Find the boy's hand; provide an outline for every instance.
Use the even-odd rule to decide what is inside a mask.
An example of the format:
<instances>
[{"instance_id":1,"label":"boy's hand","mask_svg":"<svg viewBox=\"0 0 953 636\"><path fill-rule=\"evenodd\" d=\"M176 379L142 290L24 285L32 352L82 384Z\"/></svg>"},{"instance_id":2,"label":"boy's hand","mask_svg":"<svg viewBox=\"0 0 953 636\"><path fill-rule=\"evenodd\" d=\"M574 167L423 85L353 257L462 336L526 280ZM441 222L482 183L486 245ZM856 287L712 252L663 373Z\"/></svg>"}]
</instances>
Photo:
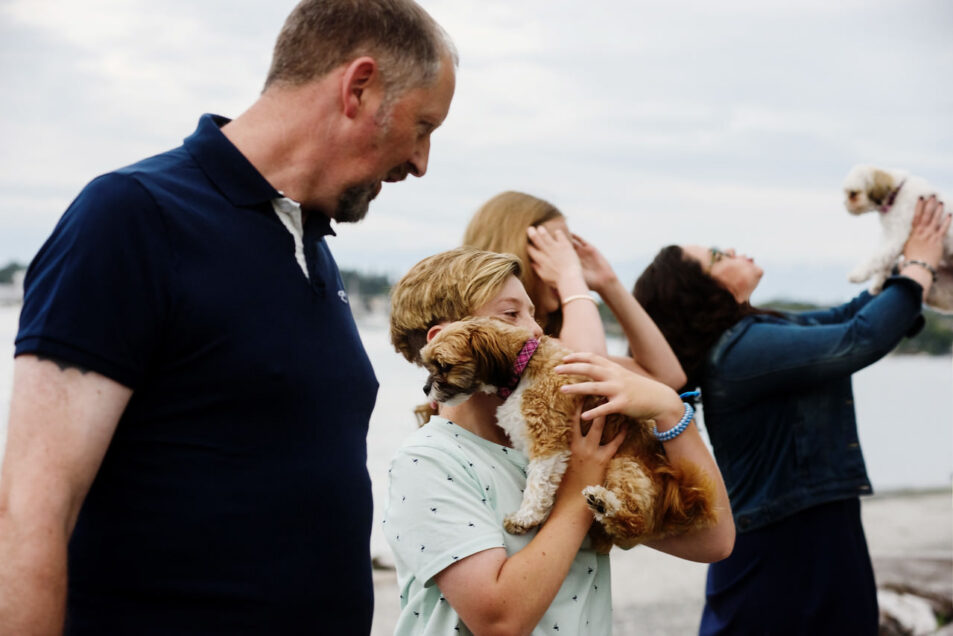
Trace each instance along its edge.
<instances>
[{"instance_id":1,"label":"boy's hand","mask_svg":"<svg viewBox=\"0 0 953 636\"><path fill-rule=\"evenodd\" d=\"M587 434L583 434L581 430L580 405L575 415L570 449L571 453L567 469L560 487L570 493L580 493L586 486L603 484L609 463L625 439L625 429L621 430L617 436L605 444L600 444L605 421L602 416L594 419Z\"/></svg>"}]
</instances>

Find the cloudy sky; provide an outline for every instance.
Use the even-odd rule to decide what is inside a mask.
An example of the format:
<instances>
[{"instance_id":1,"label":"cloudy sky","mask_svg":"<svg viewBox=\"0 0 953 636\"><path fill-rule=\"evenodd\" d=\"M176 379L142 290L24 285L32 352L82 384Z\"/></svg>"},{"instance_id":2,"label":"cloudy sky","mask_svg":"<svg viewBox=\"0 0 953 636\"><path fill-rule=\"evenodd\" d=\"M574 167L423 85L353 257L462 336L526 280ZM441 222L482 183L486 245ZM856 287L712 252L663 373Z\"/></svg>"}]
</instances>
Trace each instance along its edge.
<instances>
[{"instance_id":1,"label":"cloudy sky","mask_svg":"<svg viewBox=\"0 0 953 636\"><path fill-rule=\"evenodd\" d=\"M447 122L434 136L429 172L424 179L386 185L363 225L341 227L331 246L342 267L398 276L421 257L457 245L469 216L484 200L504 189L520 189L553 201L568 216L571 227L602 249L628 285L660 246L676 241L735 247L756 257L767 269L758 301L780 296L827 301L843 299L858 288L845 283L846 272L870 250L880 234L875 217L849 218L841 204L840 181L854 163L871 163L920 173L953 198L953 4L946 0L657 1L621 0L422 0L453 37L461 55L456 97ZM274 0L0 0L0 140L0 261L29 261L78 190L95 175L180 144L204 111L236 117L257 97L267 67L273 40L293 3Z\"/></svg>"}]
</instances>

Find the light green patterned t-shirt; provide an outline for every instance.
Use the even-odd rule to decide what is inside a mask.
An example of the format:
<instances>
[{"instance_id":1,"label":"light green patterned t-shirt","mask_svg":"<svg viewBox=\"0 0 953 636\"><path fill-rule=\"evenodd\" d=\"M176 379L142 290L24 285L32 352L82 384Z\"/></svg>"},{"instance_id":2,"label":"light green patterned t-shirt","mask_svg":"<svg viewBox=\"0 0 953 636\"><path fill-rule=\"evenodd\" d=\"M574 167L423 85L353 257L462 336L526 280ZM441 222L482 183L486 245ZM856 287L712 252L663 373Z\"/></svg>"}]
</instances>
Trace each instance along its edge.
<instances>
[{"instance_id":1,"label":"light green patterned t-shirt","mask_svg":"<svg viewBox=\"0 0 953 636\"><path fill-rule=\"evenodd\" d=\"M433 417L429 423L411 435L394 457L389 472L390 481L382 528L395 556L400 595L401 613L394 633L399 636L471 634L435 584L432 577L460 559L490 548L504 547L509 556L521 550L535 535L535 531L522 535L511 535L502 528L503 517L519 508L526 480L527 458L521 452L487 441L441 417ZM611 634L612 621L609 558L593 551L587 537L552 604L533 632L535 636Z\"/></svg>"}]
</instances>

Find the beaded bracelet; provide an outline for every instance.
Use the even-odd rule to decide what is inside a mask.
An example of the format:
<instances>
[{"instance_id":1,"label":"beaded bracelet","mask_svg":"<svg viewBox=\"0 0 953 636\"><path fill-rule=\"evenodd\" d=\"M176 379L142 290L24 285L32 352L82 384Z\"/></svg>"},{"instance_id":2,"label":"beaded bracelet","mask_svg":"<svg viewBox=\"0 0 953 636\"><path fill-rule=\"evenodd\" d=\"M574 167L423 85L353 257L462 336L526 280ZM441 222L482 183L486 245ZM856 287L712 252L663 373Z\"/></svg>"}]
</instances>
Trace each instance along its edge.
<instances>
[{"instance_id":1,"label":"beaded bracelet","mask_svg":"<svg viewBox=\"0 0 953 636\"><path fill-rule=\"evenodd\" d=\"M598 302L595 298L588 294L580 294L576 295L572 295L562 300L561 304L564 306L571 302L575 300L584 299L591 300L594 304L598 305Z\"/></svg>"},{"instance_id":2,"label":"beaded bracelet","mask_svg":"<svg viewBox=\"0 0 953 636\"><path fill-rule=\"evenodd\" d=\"M937 272L935 268L929 264L923 261L914 259L904 259L900 266L901 270L910 265L916 265L921 267L927 270L931 274L932 278L932 282L936 283L937 279Z\"/></svg>"},{"instance_id":3,"label":"beaded bracelet","mask_svg":"<svg viewBox=\"0 0 953 636\"><path fill-rule=\"evenodd\" d=\"M660 433L653 423L653 432L656 438L661 442L670 441L682 433L688 426L694 416L695 410L691 403L686 401L684 404L685 411L682 417L676 425L672 428ZM679 396L683 401L687 398L695 398L701 393L698 390L684 393Z\"/></svg>"}]
</instances>

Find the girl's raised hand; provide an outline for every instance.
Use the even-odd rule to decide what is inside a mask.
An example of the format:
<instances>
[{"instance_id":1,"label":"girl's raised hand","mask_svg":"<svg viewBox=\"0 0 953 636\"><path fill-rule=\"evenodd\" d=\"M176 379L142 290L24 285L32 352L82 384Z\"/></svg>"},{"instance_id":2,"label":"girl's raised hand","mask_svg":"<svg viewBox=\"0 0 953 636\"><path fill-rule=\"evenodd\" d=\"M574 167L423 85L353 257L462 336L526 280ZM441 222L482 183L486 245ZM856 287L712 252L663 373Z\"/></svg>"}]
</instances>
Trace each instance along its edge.
<instances>
[{"instance_id":1,"label":"girl's raised hand","mask_svg":"<svg viewBox=\"0 0 953 636\"><path fill-rule=\"evenodd\" d=\"M596 247L574 233L571 238L573 246L580 261L586 283L591 290L599 292L616 279L616 275L610 264Z\"/></svg>"},{"instance_id":2,"label":"girl's raised hand","mask_svg":"<svg viewBox=\"0 0 953 636\"><path fill-rule=\"evenodd\" d=\"M527 249L530 260L536 274L545 284L558 289L561 283L565 283L568 278L579 278L583 280L582 266L571 239L559 230L551 233L544 226L534 227L527 227L528 244Z\"/></svg>"}]
</instances>

